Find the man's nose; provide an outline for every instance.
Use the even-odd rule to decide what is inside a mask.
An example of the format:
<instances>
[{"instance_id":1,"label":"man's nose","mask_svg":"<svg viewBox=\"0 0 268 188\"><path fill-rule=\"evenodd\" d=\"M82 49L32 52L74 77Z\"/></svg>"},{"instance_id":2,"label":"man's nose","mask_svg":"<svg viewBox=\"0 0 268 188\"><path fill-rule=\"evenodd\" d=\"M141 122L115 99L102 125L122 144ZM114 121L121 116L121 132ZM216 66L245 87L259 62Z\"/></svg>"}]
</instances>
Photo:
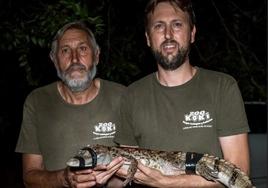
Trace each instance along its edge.
<instances>
[{"instance_id":1,"label":"man's nose","mask_svg":"<svg viewBox=\"0 0 268 188\"><path fill-rule=\"evenodd\" d=\"M173 37L173 30L171 26L167 25L165 29L165 38L168 39L172 39Z\"/></svg>"},{"instance_id":2,"label":"man's nose","mask_svg":"<svg viewBox=\"0 0 268 188\"><path fill-rule=\"evenodd\" d=\"M79 62L78 61L78 52L76 50L72 50L72 55L71 59L72 57L72 62L75 63Z\"/></svg>"}]
</instances>

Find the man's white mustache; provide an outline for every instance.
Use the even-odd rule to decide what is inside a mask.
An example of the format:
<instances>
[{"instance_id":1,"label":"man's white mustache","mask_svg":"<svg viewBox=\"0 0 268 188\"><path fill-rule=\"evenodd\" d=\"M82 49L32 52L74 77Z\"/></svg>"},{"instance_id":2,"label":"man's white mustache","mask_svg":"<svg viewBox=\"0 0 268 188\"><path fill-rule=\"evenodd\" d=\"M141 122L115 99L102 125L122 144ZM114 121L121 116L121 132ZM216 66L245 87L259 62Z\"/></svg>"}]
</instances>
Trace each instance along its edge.
<instances>
[{"instance_id":1,"label":"man's white mustache","mask_svg":"<svg viewBox=\"0 0 268 188\"><path fill-rule=\"evenodd\" d=\"M67 73L72 71L75 70L85 70L86 72L86 68L83 64L79 63L75 63L73 64L67 68L65 72Z\"/></svg>"}]
</instances>

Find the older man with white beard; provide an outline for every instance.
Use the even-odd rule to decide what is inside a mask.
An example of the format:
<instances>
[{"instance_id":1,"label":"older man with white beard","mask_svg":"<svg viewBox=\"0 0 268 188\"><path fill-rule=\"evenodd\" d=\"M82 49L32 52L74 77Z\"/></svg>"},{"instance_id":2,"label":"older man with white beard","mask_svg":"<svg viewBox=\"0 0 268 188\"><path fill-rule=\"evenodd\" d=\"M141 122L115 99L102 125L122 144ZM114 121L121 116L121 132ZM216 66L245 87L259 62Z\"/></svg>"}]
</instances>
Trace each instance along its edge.
<instances>
[{"instance_id":1,"label":"older man with white beard","mask_svg":"<svg viewBox=\"0 0 268 188\"><path fill-rule=\"evenodd\" d=\"M73 22L65 25L58 31L53 41L50 56L56 68L60 81L55 82L46 86L37 89L30 93L25 102L24 106L22 126L16 149L16 152L22 153L23 171L23 177L26 187L91 187L97 185L103 185L110 179L116 170L120 168L123 162L121 158L116 159L106 166L100 166L96 169L88 169L73 171L66 167L65 163L69 157L74 155L80 148L89 144L94 144L113 145L113 139L118 121L118 109L124 86L103 79L95 78L100 50L93 34L82 22Z\"/></svg>"}]
</instances>

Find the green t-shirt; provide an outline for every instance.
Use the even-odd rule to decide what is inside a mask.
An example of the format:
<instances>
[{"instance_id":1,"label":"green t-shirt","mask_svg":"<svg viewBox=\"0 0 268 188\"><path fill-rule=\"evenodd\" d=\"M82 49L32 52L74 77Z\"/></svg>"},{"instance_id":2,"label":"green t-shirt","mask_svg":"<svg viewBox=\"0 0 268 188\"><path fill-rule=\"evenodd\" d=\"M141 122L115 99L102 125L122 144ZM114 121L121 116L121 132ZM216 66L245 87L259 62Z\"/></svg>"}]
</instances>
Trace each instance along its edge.
<instances>
[{"instance_id":1,"label":"green t-shirt","mask_svg":"<svg viewBox=\"0 0 268 188\"><path fill-rule=\"evenodd\" d=\"M57 89L57 84L53 83L47 86L34 90L27 98L24 105L23 120L21 130L15 152L35 154L40 154L43 156L44 164L47 170L56 170L66 167L66 161L76 153L80 148L90 144L95 144L114 145L113 140L119 119L119 107L122 94L124 90L124 86L108 81L100 80L100 89L98 95L89 103L82 105L75 105L66 103L60 95Z\"/></svg>"},{"instance_id":2,"label":"green t-shirt","mask_svg":"<svg viewBox=\"0 0 268 188\"><path fill-rule=\"evenodd\" d=\"M172 87L167 87L160 84L157 80L155 74L151 74L129 86L126 93L122 99L121 112L121 122L116 131L115 142L124 145L137 145L142 148L166 150L189 151L203 153L207 153L222 157L219 141L218 137L233 135L250 131L245 113L243 101L236 81L230 76L225 74L200 68L197 68L197 72L193 78L183 85Z\"/></svg>"}]
</instances>

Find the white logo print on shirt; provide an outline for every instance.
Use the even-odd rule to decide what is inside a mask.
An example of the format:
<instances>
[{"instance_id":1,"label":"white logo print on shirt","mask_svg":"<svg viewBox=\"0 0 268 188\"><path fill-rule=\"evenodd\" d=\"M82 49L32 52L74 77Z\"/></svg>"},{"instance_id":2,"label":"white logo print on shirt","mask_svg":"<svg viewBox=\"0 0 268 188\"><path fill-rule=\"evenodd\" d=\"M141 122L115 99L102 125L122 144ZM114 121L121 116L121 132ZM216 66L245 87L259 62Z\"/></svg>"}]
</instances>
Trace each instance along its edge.
<instances>
[{"instance_id":1,"label":"white logo print on shirt","mask_svg":"<svg viewBox=\"0 0 268 188\"><path fill-rule=\"evenodd\" d=\"M187 129L198 128L207 128L207 127L211 128L213 126L211 125L206 124L210 122L213 120L210 116L210 113L205 111L206 110L201 110L203 111L193 111L188 114L185 114L184 116L184 120L182 122L187 126L183 127L183 130Z\"/></svg>"},{"instance_id":2,"label":"white logo print on shirt","mask_svg":"<svg viewBox=\"0 0 268 188\"><path fill-rule=\"evenodd\" d=\"M116 127L114 123L110 122L106 123L107 122L103 123L102 122L98 123L98 124L94 126L95 131L93 131L93 133L96 137L92 138L95 140L106 138L113 138L116 131Z\"/></svg>"}]
</instances>

